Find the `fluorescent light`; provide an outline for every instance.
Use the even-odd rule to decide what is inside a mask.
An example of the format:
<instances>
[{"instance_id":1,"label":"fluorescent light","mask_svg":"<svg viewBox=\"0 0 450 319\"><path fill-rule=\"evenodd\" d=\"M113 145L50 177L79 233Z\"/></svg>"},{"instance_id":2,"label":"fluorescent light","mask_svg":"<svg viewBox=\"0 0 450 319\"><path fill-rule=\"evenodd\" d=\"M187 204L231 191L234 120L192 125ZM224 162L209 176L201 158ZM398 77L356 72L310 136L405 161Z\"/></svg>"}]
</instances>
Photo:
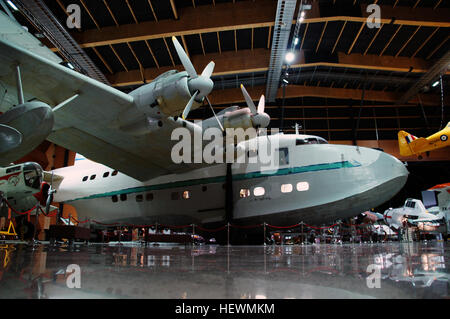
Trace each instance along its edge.
<instances>
[{"instance_id":1,"label":"fluorescent light","mask_svg":"<svg viewBox=\"0 0 450 319\"><path fill-rule=\"evenodd\" d=\"M282 80L282 81L287 84L290 83L285 79Z\"/></svg>"},{"instance_id":2,"label":"fluorescent light","mask_svg":"<svg viewBox=\"0 0 450 319\"><path fill-rule=\"evenodd\" d=\"M294 45L297 45L299 41L299 39L297 36L294 40Z\"/></svg>"},{"instance_id":3,"label":"fluorescent light","mask_svg":"<svg viewBox=\"0 0 450 319\"><path fill-rule=\"evenodd\" d=\"M433 87L435 87L439 85L440 81L437 81L433 83L432 86Z\"/></svg>"},{"instance_id":4,"label":"fluorescent light","mask_svg":"<svg viewBox=\"0 0 450 319\"><path fill-rule=\"evenodd\" d=\"M302 11L301 13L301 17L304 18L305 14L305 11Z\"/></svg>"},{"instance_id":5,"label":"fluorescent light","mask_svg":"<svg viewBox=\"0 0 450 319\"><path fill-rule=\"evenodd\" d=\"M70 69L74 70L74 69L73 65L69 62L68 61L67 65Z\"/></svg>"},{"instance_id":6,"label":"fluorescent light","mask_svg":"<svg viewBox=\"0 0 450 319\"><path fill-rule=\"evenodd\" d=\"M295 57L295 54L291 51L290 51L286 53L285 58L286 62L290 63L294 61Z\"/></svg>"},{"instance_id":7,"label":"fluorescent light","mask_svg":"<svg viewBox=\"0 0 450 319\"><path fill-rule=\"evenodd\" d=\"M7 0L8 5L13 9L16 11L20 10L17 8L17 7L11 0Z\"/></svg>"}]
</instances>

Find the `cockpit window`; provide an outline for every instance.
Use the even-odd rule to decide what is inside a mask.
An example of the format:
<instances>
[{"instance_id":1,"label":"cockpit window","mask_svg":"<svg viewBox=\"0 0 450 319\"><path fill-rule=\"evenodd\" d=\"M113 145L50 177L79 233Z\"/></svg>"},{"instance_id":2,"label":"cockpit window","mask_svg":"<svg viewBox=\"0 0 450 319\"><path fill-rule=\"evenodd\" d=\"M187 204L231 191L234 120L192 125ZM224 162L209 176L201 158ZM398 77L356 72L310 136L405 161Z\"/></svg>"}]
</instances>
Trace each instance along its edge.
<instances>
[{"instance_id":1,"label":"cockpit window","mask_svg":"<svg viewBox=\"0 0 450 319\"><path fill-rule=\"evenodd\" d=\"M296 145L314 144L328 144L326 140L322 139L323 138L309 137L311 138L300 139L296 139Z\"/></svg>"},{"instance_id":2,"label":"cockpit window","mask_svg":"<svg viewBox=\"0 0 450 319\"><path fill-rule=\"evenodd\" d=\"M26 163L23 165L23 169L25 185L34 189L40 189L41 181L42 183L43 173L42 169L38 164L32 163Z\"/></svg>"}]
</instances>

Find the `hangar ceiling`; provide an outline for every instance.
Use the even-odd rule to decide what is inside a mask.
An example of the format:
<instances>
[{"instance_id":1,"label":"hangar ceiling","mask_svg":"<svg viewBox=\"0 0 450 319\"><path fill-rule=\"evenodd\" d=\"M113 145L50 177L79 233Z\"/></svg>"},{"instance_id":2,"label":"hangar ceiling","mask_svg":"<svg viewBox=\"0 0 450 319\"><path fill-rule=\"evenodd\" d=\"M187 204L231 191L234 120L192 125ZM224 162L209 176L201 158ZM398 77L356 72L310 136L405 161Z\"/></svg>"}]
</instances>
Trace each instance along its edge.
<instances>
[{"instance_id":1,"label":"hangar ceiling","mask_svg":"<svg viewBox=\"0 0 450 319\"><path fill-rule=\"evenodd\" d=\"M318 135L330 140L379 139L396 139L398 129L404 129L418 136L425 136L439 129L442 121L448 120L447 114L442 118L441 98L439 86L423 91L423 87L415 88L417 82L427 76L435 81L439 74L433 71L438 63L448 65L448 54L450 47L450 2L438 0L309 0L312 5L299 29L300 42L296 47L296 58L287 72L288 85L283 89L279 88L275 102L269 103L266 108L272 119L271 127L279 127L281 123L283 131L292 131L295 123L301 124L301 132ZM180 40L197 70L202 70L211 59L217 63L213 75L215 86L210 98L216 110L222 109L232 104L244 105L239 86L242 82L256 101L265 92L271 52L272 39L278 1L268 0L245 1L225 0L94 0L44 0L49 10L90 58L112 86L127 92L153 79L160 74L171 69L183 70L170 38L173 34ZM366 23L366 6L376 2L381 8L381 28L369 28ZM81 9L81 29L66 28L67 15L66 9L69 4L78 4ZM192 111L189 119L200 119L213 116L208 107ZM17 11L15 17L34 33L39 33L36 27ZM444 86L448 87L448 71L444 71ZM42 39L44 43L60 54L48 40ZM289 42L290 48L295 23L294 19ZM406 102L406 92L413 93Z\"/></svg>"}]
</instances>

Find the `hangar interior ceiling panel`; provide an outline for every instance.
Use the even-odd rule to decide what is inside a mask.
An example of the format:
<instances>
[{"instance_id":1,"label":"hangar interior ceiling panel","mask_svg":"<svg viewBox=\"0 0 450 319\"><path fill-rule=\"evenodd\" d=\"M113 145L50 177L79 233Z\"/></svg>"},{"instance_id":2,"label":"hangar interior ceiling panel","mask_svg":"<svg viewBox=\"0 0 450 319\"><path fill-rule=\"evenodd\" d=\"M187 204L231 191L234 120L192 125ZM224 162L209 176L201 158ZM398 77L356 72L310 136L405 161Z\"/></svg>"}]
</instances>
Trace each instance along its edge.
<instances>
[{"instance_id":1,"label":"hangar interior ceiling panel","mask_svg":"<svg viewBox=\"0 0 450 319\"><path fill-rule=\"evenodd\" d=\"M280 127L280 118L284 113L283 131L291 133L296 122L301 126L301 132L318 135L330 140L375 139L397 139L398 129L404 129L418 136L426 136L439 129L442 120L448 121L448 109L442 114L440 87L428 85L406 103L398 104L403 95L437 63L442 63L450 48L450 2L439 0L375 0L381 9L381 28L370 28L366 22L366 7L374 0L303 0L312 5L299 29L299 41L295 47L296 59L282 75L289 83L284 91L280 84L275 102L267 103L266 109L271 118L270 127ZM266 90L277 1L265 0L248 1L228 0L173 0L167 1L145 0L42 0L61 25L66 26L68 4L77 4L81 9L81 29L66 29L113 86L127 93L170 69L184 70L171 41L171 35L176 35L198 70L202 70L210 60L215 61L216 67L213 76L214 90L210 97L216 111L231 105L246 105L238 87L243 83L255 101ZM212 117L212 111L205 106L189 113L190 120ZM36 35L40 30L20 12L14 12L16 19ZM444 104L448 104L447 92L449 81L448 70L443 70ZM299 2L298 0L287 48L292 44ZM53 47L47 39L42 38L43 44Z\"/></svg>"}]
</instances>

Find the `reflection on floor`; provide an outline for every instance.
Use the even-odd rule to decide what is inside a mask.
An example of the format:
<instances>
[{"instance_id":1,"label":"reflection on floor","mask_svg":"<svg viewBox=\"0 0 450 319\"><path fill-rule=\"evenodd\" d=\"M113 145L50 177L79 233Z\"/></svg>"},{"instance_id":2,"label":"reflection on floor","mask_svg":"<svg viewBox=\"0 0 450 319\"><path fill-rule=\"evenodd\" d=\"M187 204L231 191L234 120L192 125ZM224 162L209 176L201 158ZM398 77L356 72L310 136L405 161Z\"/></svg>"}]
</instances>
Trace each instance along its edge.
<instances>
[{"instance_id":1,"label":"reflection on floor","mask_svg":"<svg viewBox=\"0 0 450 319\"><path fill-rule=\"evenodd\" d=\"M200 246L132 247L97 245L51 248L47 244L34 247L15 244L0 244L0 298L203 298L408 298L449 298L450 244L434 242L430 243L403 243L285 246ZM68 288L77 284L78 278L81 288Z\"/></svg>"}]
</instances>

